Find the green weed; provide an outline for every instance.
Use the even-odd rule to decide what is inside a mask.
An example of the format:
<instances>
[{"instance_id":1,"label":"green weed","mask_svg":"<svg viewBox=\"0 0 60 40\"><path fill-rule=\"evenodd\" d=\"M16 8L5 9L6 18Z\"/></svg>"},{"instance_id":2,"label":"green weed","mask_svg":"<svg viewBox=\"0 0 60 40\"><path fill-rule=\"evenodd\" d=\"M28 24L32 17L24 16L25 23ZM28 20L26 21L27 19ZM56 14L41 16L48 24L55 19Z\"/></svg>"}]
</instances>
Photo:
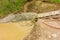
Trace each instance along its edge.
<instances>
[{"instance_id":1,"label":"green weed","mask_svg":"<svg viewBox=\"0 0 60 40\"><path fill-rule=\"evenodd\" d=\"M25 1L28 1L26 0L0 0L0 15L5 15L6 14L15 12L16 10L20 10Z\"/></svg>"},{"instance_id":2,"label":"green weed","mask_svg":"<svg viewBox=\"0 0 60 40\"><path fill-rule=\"evenodd\" d=\"M60 0L51 0L51 1L56 3L60 3Z\"/></svg>"}]
</instances>

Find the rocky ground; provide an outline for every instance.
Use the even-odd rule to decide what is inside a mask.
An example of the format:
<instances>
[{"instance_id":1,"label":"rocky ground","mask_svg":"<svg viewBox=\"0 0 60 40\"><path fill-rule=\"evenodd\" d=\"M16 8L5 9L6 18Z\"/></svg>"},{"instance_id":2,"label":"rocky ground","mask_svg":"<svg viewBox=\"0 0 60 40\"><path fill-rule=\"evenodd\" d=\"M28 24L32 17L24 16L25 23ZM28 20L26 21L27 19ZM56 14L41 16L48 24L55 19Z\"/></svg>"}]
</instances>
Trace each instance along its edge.
<instances>
[{"instance_id":1,"label":"rocky ground","mask_svg":"<svg viewBox=\"0 0 60 40\"><path fill-rule=\"evenodd\" d=\"M43 2L39 0L36 1L28 2L24 5L24 10L22 11L27 12L35 12L33 13L28 14L24 13L22 14L18 13L14 14L10 14L7 16L1 19L0 18L0 22L16 22L24 20L23 21L31 20L37 17L36 16L34 13L40 14L38 13L40 13L53 11L58 10L60 10L60 4L53 3ZM59 39L60 36L59 37L60 34L60 30L55 28L48 27L48 26L42 23L42 19L41 21L37 19L38 21L33 25L35 25L32 30L30 34L28 35L26 35L28 36L23 39L26 40L60 40L60 37ZM54 16L53 15L53 17L54 17Z\"/></svg>"},{"instance_id":2,"label":"rocky ground","mask_svg":"<svg viewBox=\"0 0 60 40\"><path fill-rule=\"evenodd\" d=\"M35 25L32 30L30 34L28 36L27 34L27 38L26 36L24 40L60 40L60 35L59 37L60 33L60 29L57 29L53 27L48 26L42 22L44 20L39 19L35 24ZM27 6L29 7L26 9L26 12L33 12L40 13L52 11L56 10L60 10L60 4L51 3L38 1L35 1L35 2ZM44 19L54 18L56 21L58 19L60 22L59 18L60 20L60 16L58 15L56 16L49 16L49 18L44 18ZM58 24L60 24L59 22ZM52 20L53 20L54 19L52 19Z\"/></svg>"},{"instance_id":3,"label":"rocky ground","mask_svg":"<svg viewBox=\"0 0 60 40\"><path fill-rule=\"evenodd\" d=\"M55 28L51 26L47 25L43 23L43 19L39 19L36 23L32 30L30 34L26 37L25 38L24 40L60 40L60 29ZM58 25L60 23L59 21ZM59 25L58 27L60 27ZM47 19L47 21L48 21L48 20ZM53 23L53 25L54 25L54 24ZM55 23L55 25L56 25L56 24Z\"/></svg>"}]
</instances>

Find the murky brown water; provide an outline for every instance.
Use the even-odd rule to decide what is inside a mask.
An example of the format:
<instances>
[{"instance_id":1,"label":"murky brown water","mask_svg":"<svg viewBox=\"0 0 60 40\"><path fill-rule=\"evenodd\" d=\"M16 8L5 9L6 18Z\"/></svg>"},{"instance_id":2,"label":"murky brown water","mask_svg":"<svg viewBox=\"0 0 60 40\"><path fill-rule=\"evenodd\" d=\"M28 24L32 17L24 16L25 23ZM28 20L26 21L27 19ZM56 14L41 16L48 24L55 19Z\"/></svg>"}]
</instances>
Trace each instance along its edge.
<instances>
[{"instance_id":1,"label":"murky brown water","mask_svg":"<svg viewBox=\"0 0 60 40\"><path fill-rule=\"evenodd\" d=\"M29 34L29 33L33 27L30 21L25 21L27 22L22 21L21 22L11 23L12 22L8 23L0 23L0 40L23 40L24 37ZM27 26L27 24L28 24L28 25Z\"/></svg>"}]
</instances>

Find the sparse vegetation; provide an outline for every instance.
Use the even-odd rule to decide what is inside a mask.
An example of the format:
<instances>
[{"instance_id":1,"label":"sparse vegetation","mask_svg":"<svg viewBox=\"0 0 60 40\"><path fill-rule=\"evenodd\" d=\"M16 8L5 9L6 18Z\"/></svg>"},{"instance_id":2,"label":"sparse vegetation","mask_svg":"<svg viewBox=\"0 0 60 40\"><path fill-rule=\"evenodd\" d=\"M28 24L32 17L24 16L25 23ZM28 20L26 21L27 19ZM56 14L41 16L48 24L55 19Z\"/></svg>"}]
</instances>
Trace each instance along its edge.
<instances>
[{"instance_id":1,"label":"sparse vegetation","mask_svg":"<svg viewBox=\"0 0 60 40\"><path fill-rule=\"evenodd\" d=\"M56 3L60 2L60 0L52 0L52 2L56 2Z\"/></svg>"}]
</instances>

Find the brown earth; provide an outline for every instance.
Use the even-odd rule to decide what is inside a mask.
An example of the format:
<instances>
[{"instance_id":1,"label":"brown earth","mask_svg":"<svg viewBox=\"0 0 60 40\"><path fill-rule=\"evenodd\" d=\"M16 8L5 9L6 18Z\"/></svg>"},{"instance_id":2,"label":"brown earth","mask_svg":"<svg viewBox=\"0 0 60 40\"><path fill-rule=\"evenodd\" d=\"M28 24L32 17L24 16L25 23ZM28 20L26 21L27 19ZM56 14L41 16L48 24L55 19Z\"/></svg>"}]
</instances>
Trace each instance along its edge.
<instances>
[{"instance_id":1,"label":"brown earth","mask_svg":"<svg viewBox=\"0 0 60 40\"><path fill-rule=\"evenodd\" d=\"M39 13L43 12L47 12L56 10L60 10L60 3L55 3L43 2L39 0L36 1L37 0L33 0L35 1L28 2L24 5L24 12L35 12Z\"/></svg>"}]
</instances>

